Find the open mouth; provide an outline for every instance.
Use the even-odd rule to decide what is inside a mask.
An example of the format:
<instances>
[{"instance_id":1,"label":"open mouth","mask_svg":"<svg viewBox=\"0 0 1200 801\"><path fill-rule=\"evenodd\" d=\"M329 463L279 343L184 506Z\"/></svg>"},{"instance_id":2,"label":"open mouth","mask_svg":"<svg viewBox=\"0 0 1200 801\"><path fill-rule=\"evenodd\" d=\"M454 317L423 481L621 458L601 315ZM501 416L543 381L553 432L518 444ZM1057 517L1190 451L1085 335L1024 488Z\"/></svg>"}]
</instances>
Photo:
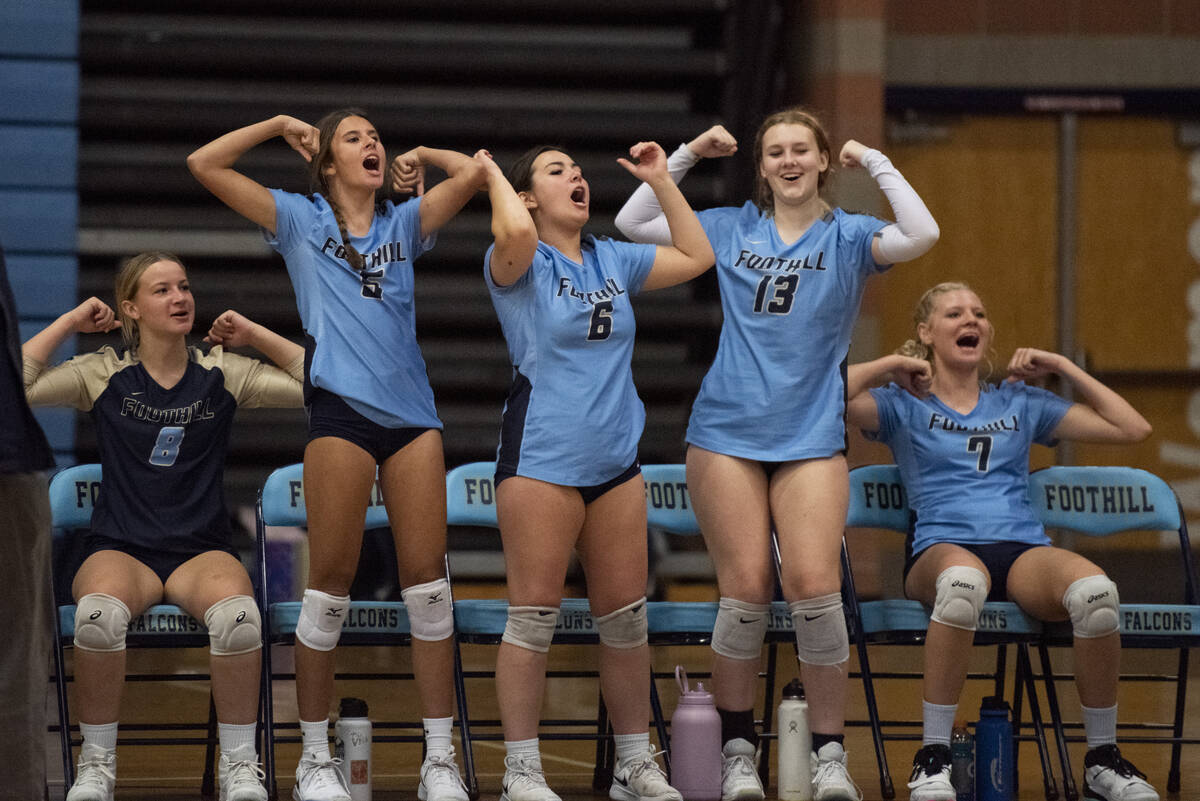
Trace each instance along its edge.
<instances>
[{"instance_id":1,"label":"open mouth","mask_svg":"<svg viewBox=\"0 0 1200 801\"><path fill-rule=\"evenodd\" d=\"M965 334L956 339L956 344L961 347L968 348L972 348L977 347L980 341L979 335L975 334Z\"/></svg>"},{"instance_id":2,"label":"open mouth","mask_svg":"<svg viewBox=\"0 0 1200 801\"><path fill-rule=\"evenodd\" d=\"M363 161L363 166L367 171L375 172L379 171L380 163L379 157L373 155L371 156L367 156Z\"/></svg>"},{"instance_id":3,"label":"open mouth","mask_svg":"<svg viewBox=\"0 0 1200 801\"><path fill-rule=\"evenodd\" d=\"M586 190L581 186L575 189L571 194L571 199L574 203L583 204L586 200Z\"/></svg>"},{"instance_id":4,"label":"open mouth","mask_svg":"<svg viewBox=\"0 0 1200 801\"><path fill-rule=\"evenodd\" d=\"M781 175L782 179L790 183L800 180L801 176L799 174L791 173Z\"/></svg>"}]
</instances>

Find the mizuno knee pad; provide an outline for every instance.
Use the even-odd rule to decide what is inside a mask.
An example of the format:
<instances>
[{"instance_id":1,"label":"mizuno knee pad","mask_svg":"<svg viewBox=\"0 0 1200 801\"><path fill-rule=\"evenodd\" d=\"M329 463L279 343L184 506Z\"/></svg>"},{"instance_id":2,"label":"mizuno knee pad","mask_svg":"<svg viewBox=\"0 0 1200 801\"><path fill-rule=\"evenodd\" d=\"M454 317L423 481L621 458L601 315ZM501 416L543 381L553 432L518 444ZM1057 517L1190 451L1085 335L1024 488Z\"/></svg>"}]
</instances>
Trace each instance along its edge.
<instances>
[{"instance_id":1,"label":"mizuno knee pad","mask_svg":"<svg viewBox=\"0 0 1200 801\"><path fill-rule=\"evenodd\" d=\"M349 596L334 596L327 593L309 588L304 591L300 613L295 634L297 641L314 650L328 652L335 648L339 639L350 601Z\"/></svg>"},{"instance_id":2,"label":"mizuno knee pad","mask_svg":"<svg viewBox=\"0 0 1200 801\"><path fill-rule=\"evenodd\" d=\"M407 588L402 591L402 598L408 615L412 637L418 640L429 641L439 641L449 638L454 632L453 611L449 582L444 577L436 580Z\"/></svg>"}]
</instances>

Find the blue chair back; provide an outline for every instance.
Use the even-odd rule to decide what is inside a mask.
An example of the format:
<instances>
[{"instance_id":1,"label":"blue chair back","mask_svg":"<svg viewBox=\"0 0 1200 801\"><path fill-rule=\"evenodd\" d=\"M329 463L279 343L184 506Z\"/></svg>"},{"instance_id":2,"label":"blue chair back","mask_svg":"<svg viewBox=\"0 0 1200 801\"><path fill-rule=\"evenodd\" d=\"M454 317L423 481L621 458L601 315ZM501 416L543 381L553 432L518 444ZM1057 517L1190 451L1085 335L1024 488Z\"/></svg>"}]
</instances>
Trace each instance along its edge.
<instances>
[{"instance_id":1,"label":"blue chair back","mask_svg":"<svg viewBox=\"0 0 1200 801\"><path fill-rule=\"evenodd\" d=\"M693 511L687 487L685 465L677 464L650 464L642 466L647 506L648 526L675 534L698 535L700 530Z\"/></svg>"},{"instance_id":2,"label":"blue chair back","mask_svg":"<svg viewBox=\"0 0 1200 801\"><path fill-rule=\"evenodd\" d=\"M498 528L494 480L495 462L481 462L465 464L454 468L448 472L446 479L447 513L447 524Z\"/></svg>"},{"instance_id":3,"label":"blue chair back","mask_svg":"<svg viewBox=\"0 0 1200 801\"><path fill-rule=\"evenodd\" d=\"M276 526L307 527L307 515L303 485L303 463L295 463L277 469L270 474L264 483L261 493L261 516L263 525ZM386 511L379 486L376 480L367 509L364 529L381 528L389 525Z\"/></svg>"}]
</instances>

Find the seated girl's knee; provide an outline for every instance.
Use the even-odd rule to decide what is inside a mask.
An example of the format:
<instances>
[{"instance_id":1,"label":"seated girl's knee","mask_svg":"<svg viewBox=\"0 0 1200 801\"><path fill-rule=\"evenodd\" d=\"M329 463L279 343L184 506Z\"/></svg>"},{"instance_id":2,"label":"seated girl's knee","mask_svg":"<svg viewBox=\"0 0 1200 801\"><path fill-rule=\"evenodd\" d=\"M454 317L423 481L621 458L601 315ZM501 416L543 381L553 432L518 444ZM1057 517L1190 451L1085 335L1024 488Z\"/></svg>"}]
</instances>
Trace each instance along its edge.
<instances>
[{"instance_id":1,"label":"seated girl's knee","mask_svg":"<svg viewBox=\"0 0 1200 801\"><path fill-rule=\"evenodd\" d=\"M1071 619L1074 637L1085 639L1103 637L1119 631L1119 596L1115 583L1105 575L1100 574L1085 577L1074 581L1065 592L1062 601Z\"/></svg>"},{"instance_id":2,"label":"seated girl's knee","mask_svg":"<svg viewBox=\"0 0 1200 801\"><path fill-rule=\"evenodd\" d=\"M954 565L942 571L935 581L936 593L931 619L944 625L964 630L975 631L978 625L978 620L988 594L988 580L986 575L978 569L962 565Z\"/></svg>"},{"instance_id":3,"label":"seated girl's knee","mask_svg":"<svg viewBox=\"0 0 1200 801\"><path fill-rule=\"evenodd\" d=\"M261 617L254 599L245 595L233 595L219 601L211 606L204 615L204 621L210 637L210 653L219 656L229 656L249 653L262 648L262 636Z\"/></svg>"}]
</instances>

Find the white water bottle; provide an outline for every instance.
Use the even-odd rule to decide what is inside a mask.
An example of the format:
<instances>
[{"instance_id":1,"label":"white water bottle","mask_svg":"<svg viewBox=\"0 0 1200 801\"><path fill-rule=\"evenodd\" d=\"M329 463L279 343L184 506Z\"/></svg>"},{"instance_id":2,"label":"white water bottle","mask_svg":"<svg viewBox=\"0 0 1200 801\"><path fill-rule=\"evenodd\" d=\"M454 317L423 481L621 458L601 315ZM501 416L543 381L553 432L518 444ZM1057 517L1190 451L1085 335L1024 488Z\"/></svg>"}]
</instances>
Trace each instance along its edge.
<instances>
[{"instance_id":1,"label":"white water bottle","mask_svg":"<svg viewBox=\"0 0 1200 801\"><path fill-rule=\"evenodd\" d=\"M778 711L778 743L777 754L778 798L782 801L812 801L811 750L812 746L808 718L808 707L801 682L794 678L784 689Z\"/></svg>"},{"instance_id":2,"label":"white water bottle","mask_svg":"<svg viewBox=\"0 0 1200 801\"><path fill-rule=\"evenodd\" d=\"M352 801L371 801L371 757L372 725L367 716L367 705L365 701L355 698L342 698L340 702L339 715L335 725L335 756L341 760L339 768L346 782Z\"/></svg>"}]
</instances>

